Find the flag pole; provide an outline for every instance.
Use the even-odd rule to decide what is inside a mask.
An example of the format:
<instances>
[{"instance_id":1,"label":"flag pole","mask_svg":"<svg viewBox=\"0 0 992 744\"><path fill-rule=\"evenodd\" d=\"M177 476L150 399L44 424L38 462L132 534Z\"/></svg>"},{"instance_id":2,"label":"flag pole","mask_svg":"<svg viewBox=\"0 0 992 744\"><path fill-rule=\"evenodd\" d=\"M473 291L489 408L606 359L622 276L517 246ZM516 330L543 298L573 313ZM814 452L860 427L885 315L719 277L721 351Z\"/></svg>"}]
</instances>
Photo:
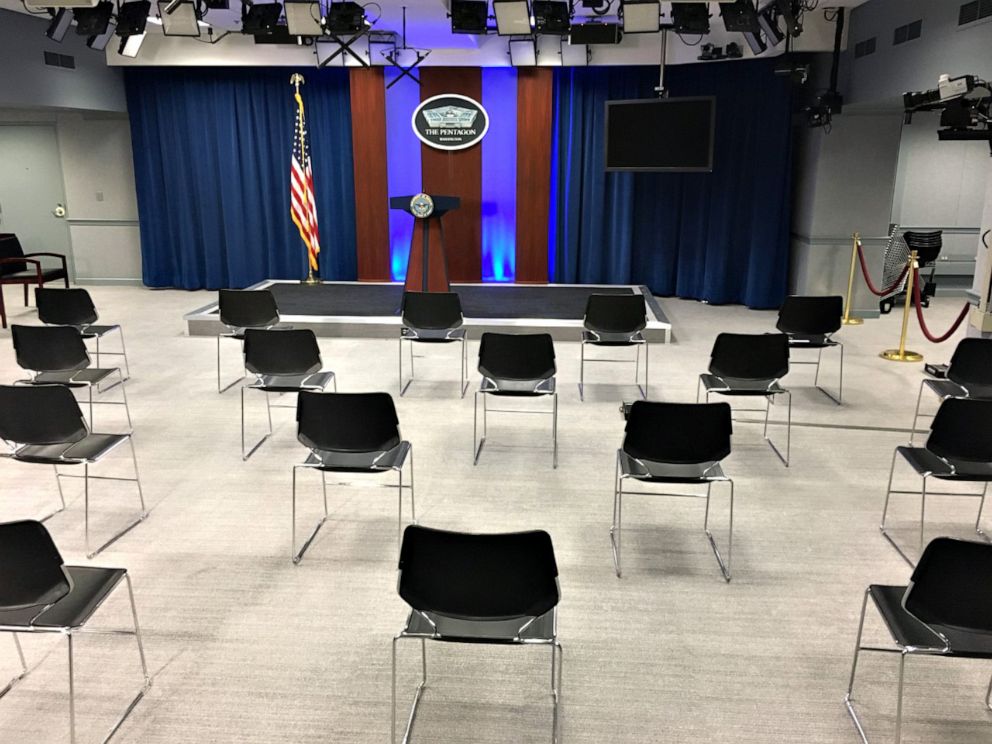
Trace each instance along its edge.
<instances>
[{"instance_id":1,"label":"flag pole","mask_svg":"<svg viewBox=\"0 0 992 744\"><path fill-rule=\"evenodd\" d=\"M309 286L320 284L320 280L314 276L310 252L309 247L307 250L307 258L308 276L299 283ZM300 101L300 86L305 82L303 76L299 73L294 73L290 79L290 84L294 86L296 99ZM297 116L297 121L298 135L302 142L305 135L302 106L300 106Z\"/></svg>"}]
</instances>

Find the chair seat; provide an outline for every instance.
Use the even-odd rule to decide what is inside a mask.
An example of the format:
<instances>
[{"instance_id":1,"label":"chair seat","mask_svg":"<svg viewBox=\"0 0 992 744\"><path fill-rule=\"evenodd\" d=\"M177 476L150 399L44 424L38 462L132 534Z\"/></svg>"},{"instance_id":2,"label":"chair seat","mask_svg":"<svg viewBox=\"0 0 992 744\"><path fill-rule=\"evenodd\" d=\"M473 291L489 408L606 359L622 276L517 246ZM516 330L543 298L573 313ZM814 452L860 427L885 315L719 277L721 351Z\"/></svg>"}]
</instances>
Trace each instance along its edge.
<instances>
[{"instance_id":1,"label":"chair seat","mask_svg":"<svg viewBox=\"0 0 992 744\"><path fill-rule=\"evenodd\" d=\"M943 480L953 480L967 482L981 482L992 481L992 463L973 462L956 460L948 460L954 467L954 472L950 470L945 462L928 450L922 447L898 446L896 450L918 474L937 478Z\"/></svg>"},{"instance_id":2,"label":"chair seat","mask_svg":"<svg viewBox=\"0 0 992 744\"><path fill-rule=\"evenodd\" d=\"M602 346L630 346L647 343L640 331L632 333L616 333L596 331L586 329L582 331L582 342L593 345Z\"/></svg>"},{"instance_id":3,"label":"chair seat","mask_svg":"<svg viewBox=\"0 0 992 744\"><path fill-rule=\"evenodd\" d=\"M696 483L728 480L720 463L705 462L701 463L666 463L635 458L631 453L620 451L620 462L621 474L645 482L672 483Z\"/></svg>"},{"instance_id":4,"label":"chair seat","mask_svg":"<svg viewBox=\"0 0 992 744\"><path fill-rule=\"evenodd\" d=\"M463 328L445 329L435 329L413 328L404 325L400 330L401 339L417 342L430 343L448 343L461 340L464 341L467 336L467 329Z\"/></svg>"},{"instance_id":5,"label":"chair seat","mask_svg":"<svg viewBox=\"0 0 992 744\"><path fill-rule=\"evenodd\" d=\"M707 391L725 395L742 396L764 396L784 393L788 391L780 386L777 380L759 380L725 377L720 377L708 373L700 374L703 385Z\"/></svg>"},{"instance_id":6,"label":"chair seat","mask_svg":"<svg viewBox=\"0 0 992 744\"><path fill-rule=\"evenodd\" d=\"M554 377L544 379L524 380L492 379L494 378L484 377L479 392L494 395L523 397L549 395L554 393L556 389L556 381Z\"/></svg>"},{"instance_id":7,"label":"chair seat","mask_svg":"<svg viewBox=\"0 0 992 744\"><path fill-rule=\"evenodd\" d=\"M246 387L259 389L271 392L297 392L301 390L313 390L322 391L334 376L334 372L316 372L318 373L295 375L261 375L258 380Z\"/></svg>"},{"instance_id":8,"label":"chair seat","mask_svg":"<svg viewBox=\"0 0 992 744\"><path fill-rule=\"evenodd\" d=\"M943 649L944 644L930 629L903 608L902 602L907 586L870 585L869 593L897 644L904 647ZM942 634L948 639L950 651L948 655L971 658L992 658L992 635L969 632L937 625L932 628Z\"/></svg>"},{"instance_id":9,"label":"chair seat","mask_svg":"<svg viewBox=\"0 0 992 744\"><path fill-rule=\"evenodd\" d=\"M65 596L43 611L43 605L14 610L0 611L0 627L51 630L75 629L84 625L125 575L126 569L74 566L63 566L64 570L70 580L70 590Z\"/></svg>"},{"instance_id":10,"label":"chair seat","mask_svg":"<svg viewBox=\"0 0 992 744\"><path fill-rule=\"evenodd\" d=\"M97 462L130 437L126 434L107 434L91 433L78 442L43 445L28 445L18 448L14 454L14 459L25 462L48 464L77 464Z\"/></svg>"},{"instance_id":11,"label":"chair seat","mask_svg":"<svg viewBox=\"0 0 992 744\"><path fill-rule=\"evenodd\" d=\"M950 380L944 379L925 379L923 383L941 398L952 397L967 397L976 399L987 400L992 399L992 386L972 384L967 386L964 386Z\"/></svg>"},{"instance_id":12,"label":"chair seat","mask_svg":"<svg viewBox=\"0 0 992 744\"><path fill-rule=\"evenodd\" d=\"M555 613L553 609L538 618L525 629L520 641L516 640L517 631L531 618L525 617L493 620L479 619L463 619L427 612L427 616L436 624L439 635L437 640L468 643L508 644L545 640L549 641L555 638ZM415 635L433 636L435 630L419 612L411 612L408 618L404 633Z\"/></svg>"},{"instance_id":13,"label":"chair seat","mask_svg":"<svg viewBox=\"0 0 992 744\"><path fill-rule=\"evenodd\" d=\"M402 441L387 451L357 452L327 451L311 452L303 464L322 471L345 472L365 472L369 473L384 472L401 469L411 448L410 442Z\"/></svg>"},{"instance_id":14,"label":"chair seat","mask_svg":"<svg viewBox=\"0 0 992 744\"><path fill-rule=\"evenodd\" d=\"M15 272L0 275L0 283L32 283L37 282L37 271L32 269L28 270ZM59 279L64 279L67 273L61 268L42 268L41 273L42 277L42 281L46 282Z\"/></svg>"},{"instance_id":15,"label":"chair seat","mask_svg":"<svg viewBox=\"0 0 992 744\"><path fill-rule=\"evenodd\" d=\"M91 338L102 337L109 333L120 329L120 325L87 325L81 327L80 330L83 337L87 339Z\"/></svg>"},{"instance_id":16,"label":"chair seat","mask_svg":"<svg viewBox=\"0 0 992 744\"><path fill-rule=\"evenodd\" d=\"M61 384L71 387L84 387L90 385L96 385L113 375L119 372L119 368L86 368L79 370L52 372L42 372L31 380L31 384Z\"/></svg>"},{"instance_id":17,"label":"chair seat","mask_svg":"<svg viewBox=\"0 0 992 744\"><path fill-rule=\"evenodd\" d=\"M789 346L792 349L812 348L817 349L839 346L840 343L824 335L788 334Z\"/></svg>"}]
</instances>

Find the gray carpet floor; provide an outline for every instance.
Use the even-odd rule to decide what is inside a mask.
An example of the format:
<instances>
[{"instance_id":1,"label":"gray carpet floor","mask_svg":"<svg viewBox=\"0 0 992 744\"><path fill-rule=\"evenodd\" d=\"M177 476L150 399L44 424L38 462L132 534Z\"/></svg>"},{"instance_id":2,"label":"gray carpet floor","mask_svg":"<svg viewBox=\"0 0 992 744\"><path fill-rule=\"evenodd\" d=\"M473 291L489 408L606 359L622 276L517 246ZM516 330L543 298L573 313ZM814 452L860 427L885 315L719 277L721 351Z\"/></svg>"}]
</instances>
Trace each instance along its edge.
<instances>
[{"instance_id":1,"label":"gray carpet floor","mask_svg":"<svg viewBox=\"0 0 992 744\"><path fill-rule=\"evenodd\" d=\"M564 648L563 742L857 742L843 703L863 590L870 583L906 583L910 569L877 530L891 451L906 440L922 369L881 360L877 353L898 341L899 317L888 316L839 333L846 347L845 405L840 408L812 387L812 367L795 367L785 382L794 390L793 467L783 468L754 424L738 423L726 469L737 481L733 583L723 583L702 530L702 501L639 497L625 503L624 579L614 576L609 544L614 454L624 429L617 404L634 396L631 367L592 365L584 404L578 399L578 345L559 344L560 468L552 470L546 416L493 416L486 448L477 467L471 461L472 397L457 397L457 349L434 349L417 363L418 379L397 403L404 435L416 450L418 514L421 524L476 532L546 528L553 537L561 573L560 635ZM148 520L90 563L128 567L132 576L154 685L116 737L119 742L388 742L391 638L403 625L406 607L396 593L396 503L394 494L356 478L356 487L331 489L331 518L299 567L290 562L290 466L304 459L291 410L275 410L275 435L246 463L239 458L239 391L215 392L215 340L184 337L182 315L211 301L210 294L97 286L91 290L104 320L124 327L133 376L128 384L138 460L151 513ZM430 676L413 741L475 744L536 742L550 739L549 654L546 649L429 645ZM905 742L992 742L992 725L982 702L992 669L987 662L910 658L907 668ZM653 346L651 392L658 400L691 401L717 331L763 332L774 327L774 313L664 299L663 309L675 325L676 344ZM0 742L68 742L65 639L33 636L23 641L33 672L0 702ZM78 639L77 680L80 742L98 741L141 681L132 638L88 634ZM396 394L396 341L322 338L325 365L338 373L341 391L386 390ZM0 461L0 520L45 515L58 500L51 469ZM869 732L884 742L894 734L896 658L863 656L858 691ZM68 509L47 523L67 561L85 564L81 486L67 482ZM108 535L130 516L138 501L127 487L103 481L91 493L94 532ZM967 536L976 502L934 498L927 533ZM912 549L919 501L904 496L892 505L897 535ZM413 643L400 648L403 719L416 681L418 650ZM95 615L94 627L126 627L130 619L124 591ZM311 526L320 511L316 477L302 480L300 529ZM943 330L957 313L961 300L937 298L927 312L932 326ZM910 346L936 361L947 361L956 339L937 347L924 341L913 323ZM19 376L6 330L0 334L0 380ZM107 406L96 412L98 430L118 431L125 422L120 410ZM0 680L17 669L13 642L0 636ZM249 397L249 428L260 433L265 425L261 399ZM8 292L13 322L36 323L36 316ZM240 371L236 344L224 342L225 378ZM713 517L718 530L726 524L726 500L716 496ZM103 473L126 472L124 456L106 461ZM886 641L881 622L872 617L867 637ZM826 360L823 381L833 383L834 359Z\"/></svg>"}]
</instances>

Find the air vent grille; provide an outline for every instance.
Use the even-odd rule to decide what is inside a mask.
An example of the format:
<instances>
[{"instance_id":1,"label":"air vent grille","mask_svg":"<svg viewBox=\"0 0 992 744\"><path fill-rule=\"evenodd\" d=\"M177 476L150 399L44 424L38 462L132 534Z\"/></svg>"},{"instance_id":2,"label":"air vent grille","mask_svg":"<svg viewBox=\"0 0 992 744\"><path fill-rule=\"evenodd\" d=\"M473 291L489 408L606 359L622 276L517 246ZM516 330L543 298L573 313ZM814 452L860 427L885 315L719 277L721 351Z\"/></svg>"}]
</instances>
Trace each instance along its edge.
<instances>
[{"instance_id":1,"label":"air vent grille","mask_svg":"<svg viewBox=\"0 0 992 744\"><path fill-rule=\"evenodd\" d=\"M859 58L873 54L876 50L877 37L873 37L855 44L855 58Z\"/></svg>"},{"instance_id":2,"label":"air vent grille","mask_svg":"<svg viewBox=\"0 0 992 744\"><path fill-rule=\"evenodd\" d=\"M972 0L974 1L965 3L960 6L958 26L965 25L984 19L992 17L992 0Z\"/></svg>"},{"instance_id":3,"label":"air vent grille","mask_svg":"<svg viewBox=\"0 0 992 744\"><path fill-rule=\"evenodd\" d=\"M922 20L918 20L895 29L893 44L898 45L920 38L922 30Z\"/></svg>"},{"instance_id":4,"label":"air vent grille","mask_svg":"<svg viewBox=\"0 0 992 744\"><path fill-rule=\"evenodd\" d=\"M55 53L56 52L44 51L44 64L48 66L57 67L68 69L76 69L74 56Z\"/></svg>"}]
</instances>

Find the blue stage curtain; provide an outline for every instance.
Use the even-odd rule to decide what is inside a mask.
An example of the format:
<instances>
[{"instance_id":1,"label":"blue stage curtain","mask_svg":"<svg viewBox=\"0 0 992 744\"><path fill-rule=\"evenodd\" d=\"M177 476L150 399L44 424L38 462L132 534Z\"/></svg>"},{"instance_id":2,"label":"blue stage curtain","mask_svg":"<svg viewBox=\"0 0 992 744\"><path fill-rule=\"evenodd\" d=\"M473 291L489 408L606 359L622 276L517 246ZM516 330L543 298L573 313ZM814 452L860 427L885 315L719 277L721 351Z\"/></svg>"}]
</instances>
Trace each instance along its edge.
<instances>
[{"instance_id":1,"label":"blue stage curtain","mask_svg":"<svg viewBox=\"0 0 992 744\"><path fill-rule=\"evenodd\" d=\"M786 292L789 253L791 149L790 145L791 101L789 82L773 74L773 59L670 66L664 78L672 96L715 95L717 99L714 169L710 174L605 173L605 101L652 97L658 80L658 67L613 67L563 68L556 70L552 180L552 223L549 238L549 264L552 282L646 284L656 295L692 298L715 303L741 303L756 308L778 308Z\"/></svg>"},{"instance_id":2,"label":"blue stage curtain","mask_svg":"<svg viewBox=\"0 0 992 744\"><path fill-rule=\"evenodd\" d=\"M125 79L132 136L141 235L144 283L150 287L210 288L242 288L268 278L296 279L306 275L306 249L290 216L290 168L296 110L289 79L293 69L225 68L126 68ZM357 278L350 98L347 70L308 70L302 91L310 140L321 247L320 274L325 279L353 280Z\"/></svg>"}]
</instances>

